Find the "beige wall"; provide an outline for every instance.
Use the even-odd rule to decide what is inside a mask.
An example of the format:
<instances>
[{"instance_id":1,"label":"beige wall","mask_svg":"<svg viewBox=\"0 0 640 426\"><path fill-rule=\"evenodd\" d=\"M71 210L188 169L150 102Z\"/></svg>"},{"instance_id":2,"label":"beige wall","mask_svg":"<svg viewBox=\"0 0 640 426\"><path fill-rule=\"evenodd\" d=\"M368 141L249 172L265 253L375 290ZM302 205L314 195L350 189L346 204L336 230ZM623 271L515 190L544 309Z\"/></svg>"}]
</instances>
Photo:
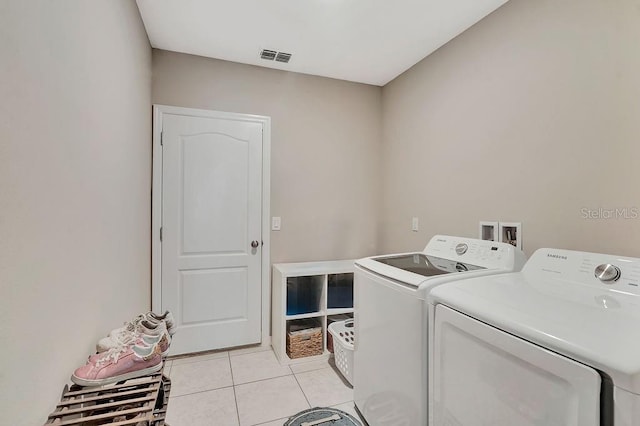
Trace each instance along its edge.
<instances>
[{"instance_id":1,"label":"beige wall","mask_svg":"<svg viewBox=\"0 0 640 426\"><path fill-rule=\"evenodd\" d=\"M356 258L375 253L377 245L376 237L379 185L379 160L381 125L381 89L377 87L257 67L158 50L153 50L153 102L159 104L270 116L272 120L271 149L271 216L282 216L282 230L272 232L271 259L272 263Z\"/></svg>"},{"instance_id":2,"label":"beige wall","mask_svg":"<svg viewBox=\"0 0 640 426\"><path fill-rule=\"evenodd\" d=\"M640 9L636 0L566 0L512 1L383 88L375 87L162 51L153 51L154 81L151 89L152 54L133 0L61 0L56 2L10 0L0 4L0 281L2 288L0 311L0 412L8 425L42 424L75 366L82 364L97 338L126 318L149 307L150 149L150 103L266 115L272 117L272 216L282 216L282 231L272 233L272 262L354 258L375 253L420 249L435 232L476 236L479 220L523 221L525 250L529 253L542 245L640 256L640 219L583 219L581 209L639 208L640 108ZM420 232L410 232L411 216L421 218Z\"/></svg>"},{"instance_id":3,"label":"beige wall","mask_svg":"<svg viewBox=\"0 0 640 426\"><path fill-rule=\"evenodd\" d=\"M150 258L151 50L134 0L86 0L32 1L3 1L0 7L0 280L0 423L14 426L43 424L74 369L85 362L98 338L150 305Z\"/></svg>"},{"instance_id":4,"label":"beige wall","mask_svg":"<svg viewBox=\"0 0 640 426\"><path fill-rule=\"evenodd\" d=\"M476 237L479 220L522 221L525 248L527 255L544 246L640 256L640 219L583 219L581 209L640 208L640 47L640 5L637 0L602 1L598 0L513 0L383 88L383 206L380 251L419 250L435 232ZM411 216L419 216L422 228L416 234L410 231Z\"/></svg>"}]
</instances>

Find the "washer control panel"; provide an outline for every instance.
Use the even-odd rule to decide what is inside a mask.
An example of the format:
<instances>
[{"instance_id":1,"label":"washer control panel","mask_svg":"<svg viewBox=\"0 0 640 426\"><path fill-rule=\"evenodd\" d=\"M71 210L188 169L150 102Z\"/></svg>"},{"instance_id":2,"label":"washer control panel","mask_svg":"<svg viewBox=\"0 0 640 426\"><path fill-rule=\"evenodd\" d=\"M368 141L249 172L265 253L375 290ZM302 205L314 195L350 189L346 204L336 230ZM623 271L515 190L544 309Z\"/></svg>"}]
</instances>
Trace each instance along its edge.
<instances>
[{"instance_id":1,"label":"washer control panel","mask_svg":"<svg viewBox=\"0 0 640 426\"><path fill-rule=\"evenodd\" d=\"M424 249L424 254L428 256L449 260L456 268L452 270L462 271L482 268L520 270L526 259L523 252L508 244L497 242L474 239L470 238L436 235L430 241Z\"/></svg>"},{"instance_id":2,"label":"washer control panel","mask_svg":"<svg viewBox=\"0 0 640 426\"><path fill-rule=\"evenodd\" d=\"M455 251L458 255L462 255L466 253L468 249L468 245L465 243L460 243L455 246Z\"/></svg>"}]
</instances>

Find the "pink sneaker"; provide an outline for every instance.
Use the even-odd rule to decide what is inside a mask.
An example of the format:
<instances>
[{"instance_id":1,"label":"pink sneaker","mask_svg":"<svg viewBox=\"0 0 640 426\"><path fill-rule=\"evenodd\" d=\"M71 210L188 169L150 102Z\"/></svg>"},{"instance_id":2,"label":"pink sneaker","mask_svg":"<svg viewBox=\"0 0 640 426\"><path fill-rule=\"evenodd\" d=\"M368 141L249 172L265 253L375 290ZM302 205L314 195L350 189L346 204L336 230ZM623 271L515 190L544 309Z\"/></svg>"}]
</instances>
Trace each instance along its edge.
<instances>
[{"instance_id":1,"label":"pink sneaker","mask_svg":"<svg viewBox=\"0 0 640 426\"><path fill-rule=\"evenodd\" d=\"M162 366L162 358L160 355L158 344L149 347L134 345L110 350L96 359L94 363L90 362L83 366L75 370L71 378L73 382L81 386L98 386L147 375L161 370Z\"/></svg>"}]
</instances>

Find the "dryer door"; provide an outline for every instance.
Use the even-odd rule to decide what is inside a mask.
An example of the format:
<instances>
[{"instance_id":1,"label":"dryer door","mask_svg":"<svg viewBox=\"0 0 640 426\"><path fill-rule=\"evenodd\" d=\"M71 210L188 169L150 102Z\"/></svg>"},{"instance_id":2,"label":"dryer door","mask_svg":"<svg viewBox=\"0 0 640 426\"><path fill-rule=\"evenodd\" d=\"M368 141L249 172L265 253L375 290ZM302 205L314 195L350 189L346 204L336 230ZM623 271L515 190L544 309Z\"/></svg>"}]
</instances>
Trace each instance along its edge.
<instances>
[{"instance_id":1,"label":"dryer door","mask_svg":"<svg viewBox=\"0 0 640 426\"><path fill-rule=\"evenodd\" d=\"M515 426L599 426L600 375L593 369L506 333L442 305L437 305L435 312L435 328L431 382L431 426Z\"/></svg>"}]
</instances>

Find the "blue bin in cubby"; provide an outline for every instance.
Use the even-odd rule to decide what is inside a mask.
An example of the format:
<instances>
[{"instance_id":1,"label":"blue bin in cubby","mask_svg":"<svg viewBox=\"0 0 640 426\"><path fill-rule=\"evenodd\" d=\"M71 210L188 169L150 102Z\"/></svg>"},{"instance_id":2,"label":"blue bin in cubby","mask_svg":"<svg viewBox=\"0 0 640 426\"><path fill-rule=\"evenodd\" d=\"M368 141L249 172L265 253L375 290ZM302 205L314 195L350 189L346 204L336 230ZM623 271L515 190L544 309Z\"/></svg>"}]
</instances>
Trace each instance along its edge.
<instances>
[{"instance_id":1,"label":"blue bin in cubby","mask_svg":"<svg viewBox=\"0 0 640 426\"><path fill-rule=\"evenodd\" d=\"M286 315L297 315L311 313L320 311L320 300L322 292L322 277L316 276L305 276L301 277L291 277L287 279L287 292Z\"/></svg>"},{"instance_id":2,"label":"blue bin in cubby","mask_svg":"<svg viewBox=\"0 0 640 426\"><path fill-rule=\"evenodd\" d=\"M346 273L342 274L329 274L328 279L327 306L329 309L344 308L353 308L353 273Z\"/></svg>"}]
</instances>

